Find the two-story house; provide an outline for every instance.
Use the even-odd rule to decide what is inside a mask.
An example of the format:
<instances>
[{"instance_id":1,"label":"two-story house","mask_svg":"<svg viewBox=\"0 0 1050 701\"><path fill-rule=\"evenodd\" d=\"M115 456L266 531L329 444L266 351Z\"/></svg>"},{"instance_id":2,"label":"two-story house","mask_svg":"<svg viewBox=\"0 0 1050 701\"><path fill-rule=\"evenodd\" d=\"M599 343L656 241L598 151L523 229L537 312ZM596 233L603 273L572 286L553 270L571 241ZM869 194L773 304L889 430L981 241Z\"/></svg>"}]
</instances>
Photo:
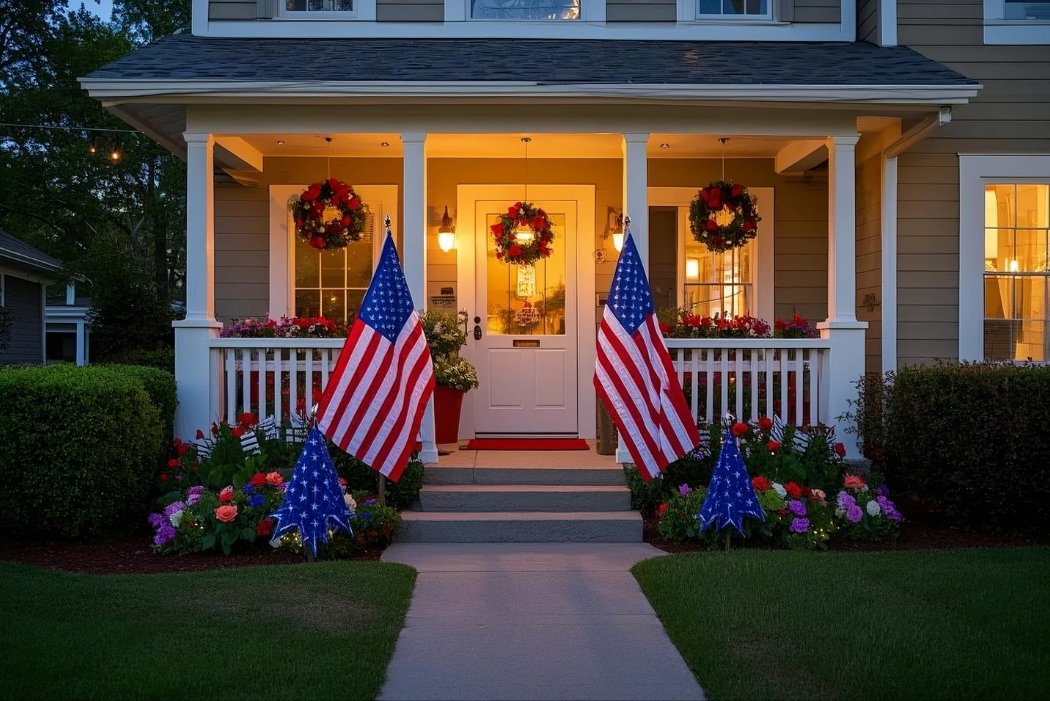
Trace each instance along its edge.
<instances>
[{"instance_id":1,"label":"two-story house","mask_svg":"<svg viewBox=\"0 0 1050 701\"><path fill-rule=\"evenodd\" d=\"M469 339L463 353L478 366L482 388L468 395L460 435L596 435L596 403L592 380L597 325L614 267L622 213L627 212L659 306L683 306L698 314L750 314L770 321L797 313L819 324L820 339L748 341L674 341L697 416L726 407L751 416L777 411L799 422L834 422L846 410L860 374L938 359L1046 359L1050 180L1050 3L1007 0L225 0L194 0L192 29L145 47L81 80L108 109L188 161L188 279L186 319L175 324L180 436L244 408L281 413L313 399L314 377L324 380L339 341L218 339L220 323L234 317L322 314L343 319L359 304L381 242L381 219L389 214L416 306L467 310ZM297 237L289 206L309 185L333 177L351 184L371 213L372 235L341 250L319 252ZM758 236L743 249L714 254L693 240L687 220L696 190L721 178L746 185L762 216ZM524 199L547 209L557 232L551 256L531 270L497 260L489 227L508 206ZM446 208L454 222L455 237L439 233ZM424 459L436 456L426 422Z\"/></svg>"}]
</instances>

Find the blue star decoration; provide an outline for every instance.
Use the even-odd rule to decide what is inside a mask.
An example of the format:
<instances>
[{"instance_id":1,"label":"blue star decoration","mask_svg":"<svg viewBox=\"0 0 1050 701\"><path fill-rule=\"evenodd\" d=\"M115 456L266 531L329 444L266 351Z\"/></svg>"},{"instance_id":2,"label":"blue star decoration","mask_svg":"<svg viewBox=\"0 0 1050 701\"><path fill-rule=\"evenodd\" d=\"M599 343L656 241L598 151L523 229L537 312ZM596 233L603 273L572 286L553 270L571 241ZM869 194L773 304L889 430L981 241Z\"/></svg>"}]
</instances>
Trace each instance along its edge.
<instances>
[{"instance_id":1,"label":"blue star decoration","mask_svg":"<svg viewBox=\"0 0 1050 701\"><path fill-rule=\"evenodd\" d=\"M725 430L718 460L711 479L707 495L699 513L700 528L702 532L714 523L717 531L731 525L743 536L743 517L750 516L759 520L765 520L765 513L755 493L735 439L729 429Z\"/></svg>"},{"instance_id":2,"label":"blue star decoration","mask_svg":"<svg viewBox=\"0 0 1050 701\"><path fill-rule=\"evenodd\" d=\"M319 542L327 544L330 530L340 529L353 536L350 521L353 516L346 504L338 480L338 476L326 447L325 439L319 430L314 426L307 437L297 463L291 480L287 486L282 506L272 515L276 521L271 543L275 543L285 534L298 531L304 544L315 558Z\"/></svg>"}]
</instances>

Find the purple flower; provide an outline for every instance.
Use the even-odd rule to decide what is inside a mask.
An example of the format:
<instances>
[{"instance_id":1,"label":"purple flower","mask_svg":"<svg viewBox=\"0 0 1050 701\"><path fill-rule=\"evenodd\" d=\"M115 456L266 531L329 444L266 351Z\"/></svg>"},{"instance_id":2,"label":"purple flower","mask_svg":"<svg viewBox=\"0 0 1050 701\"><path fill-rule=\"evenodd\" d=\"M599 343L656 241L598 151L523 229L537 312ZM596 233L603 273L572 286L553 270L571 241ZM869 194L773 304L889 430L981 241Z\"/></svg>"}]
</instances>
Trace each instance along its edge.
<instances>
[{"instance_id":1,"label":"purple flower","mask_svg":"<svg viewBox=\"0 0 1050 701\"><path fill-rule=\"evenodd\" d=\"M373 505L377 503L377 499L373 497L365 500L364 503L366 505Z\"/></svg>"},{"instance_id":2,"label":"purple flower","mask_svg":"<svg viewBox=\"0 0 1050 701\"><path fill-rule=\"evenodd\" d=\"M794 518L790 526L790 531L793 533L799 534L808 532L810 525L809 520L805 518Z\"/></svg>"},{"instance_id":3,"label":"purple flower","mask_svg":"<svg viewBox=\"0 0 1050 701\"><path fill-rule=\"evenodd\" d=\"M805 505L801 500L793 499L788 502L789 510L798 517L803 517L807 515L807 510ZM794 519L797 521L801 519Z\"/></svg>"},{"instance_id":4,"label":"purple flower","mask_svg":"<svg viewBox=\"0 0 1050 701\"><path fill-rule=\"evenodd\" d=\"M205 491L205 487L202 485L197 485L190 487L187 491L187 496L195 496L199 498L201 494Z\"/></svg>"},{"instance_id":5,"label":"purple flower","mask_svg":"<svg viewBox=\"0 0 1050 701\"><path fill-rule=\"evenodd\" d=\"M157 528L161 526L166 520L164 515L160 513L153 513L148 516L148 522L152 527Z\"/></svg>"},{"instance_id":6,"label":"purple flower","mask_svg":"<svg viewBox=\"0 0 1050 701\"><path fill-rule=\"evenodd\" d=\"M876 501L881 508L884 515L889 519L893 521L899 521L904 520L902 516L893 503L893 502L883 495L876 497Z\"/></svg>"},{"instance_id":7,"label":"purple flower","mask_svg":"<svg viewBox=\"0 0 1050 701\"><path fill-rule=\"evenodd\" d=\"M837 496L837 501L838 507L844 511L848 511L852 507L856 506L855 498L844 490L841 490Z\"/></svg>"},{"instance_id":8,"label":"purple flower","mask_svg":"<svg viewBox=\"0 0 1050 701\"><path fill-rule=\"evenodd\" d=\"M161 524L154 537L153 541L156 546L162 546L174 540L176 536L176 532L175 528L168 524Z\"/></svg>"},{"instance_id":9,"label":"purple flower","mask_svg":"<svg viewBox=\"0 0 1050 701\"><path fill-rule=\"evenodd\" d=\"M191 506L195 504L199 501L200 497L200 493L199 492L195 493L189 493L187 497L186 502L187 506Z\"/></svg>"},{"instance_id":10,"label":"purple flower","mask_svg":"<svg viewBox=\"0 0 1050 701\"><path fill-rule=\"evenodd\" d=\"M852 523L857 523L863 518L863 511L855 502L846 509L846 518Z\"/></svg>"},{"instance_id":11,"label":"purple flower","mask_svg":"<svg viewBox=\"0 0 1050 701\"><path fill-rule=\"evenodd\" d=\"M884 484L879 486L876 490L876 494L880 497L889 497L890 492L887 486Z\"/></svg>"},{"instance_id":12,"label":"purple flower","mask_svg":"<svg viewBox=\"0 0 1050 701\"><path fill-rule=\"evenodd\" d=\"M163 511L163 515L166 519L170 519L174 513L182 511L186 508L186 504L181 501L177 501L168 505Z\"/></svg>"},{"instance_id":13,"label":"purple flower","mask_svg":"<svg viewBox=\"0 0 1050 701\"><path fill-rule=\"evenodd\" d=\"M682 496L685 496L689 494L693 491L691 487L687 484L683 484L678 487L679 494Z\"/></svg>"}]
</instances>

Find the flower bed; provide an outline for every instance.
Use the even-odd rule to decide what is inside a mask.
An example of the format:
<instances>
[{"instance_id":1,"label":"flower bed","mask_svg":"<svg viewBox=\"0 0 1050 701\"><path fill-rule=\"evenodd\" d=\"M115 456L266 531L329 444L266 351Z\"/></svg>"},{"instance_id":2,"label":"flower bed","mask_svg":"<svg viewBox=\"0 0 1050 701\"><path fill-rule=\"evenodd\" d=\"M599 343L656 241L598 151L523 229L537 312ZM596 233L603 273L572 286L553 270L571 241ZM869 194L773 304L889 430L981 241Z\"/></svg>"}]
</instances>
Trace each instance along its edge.
<instances>
[{"instance_id":1,"label":"flower bed","mask_svg":"<svg viewBox=\"0 0 1050 701\"><path fill-rule=\"evenodd\" d=\"M776 319L772 327L764 320L746 315L731 316L718 314L711 316L695 314L684 308L670 308L659 310L660 328L666 338L818 338L820 333L806 319L796 313L787 321Z\"/></svg>"},{"instance_id":2,"label":"flower bed","mask_svg":"<svg viewBox=\"0 0 1050 701\"><path fill-rule=\"evenodd\" d=\"M347 325L322 317L291 317L283 316L278 320L257 318L233 319L220 330L220 337L227 338L321 338L344 337L348 335Z\"/></svg>"}]
</instances>

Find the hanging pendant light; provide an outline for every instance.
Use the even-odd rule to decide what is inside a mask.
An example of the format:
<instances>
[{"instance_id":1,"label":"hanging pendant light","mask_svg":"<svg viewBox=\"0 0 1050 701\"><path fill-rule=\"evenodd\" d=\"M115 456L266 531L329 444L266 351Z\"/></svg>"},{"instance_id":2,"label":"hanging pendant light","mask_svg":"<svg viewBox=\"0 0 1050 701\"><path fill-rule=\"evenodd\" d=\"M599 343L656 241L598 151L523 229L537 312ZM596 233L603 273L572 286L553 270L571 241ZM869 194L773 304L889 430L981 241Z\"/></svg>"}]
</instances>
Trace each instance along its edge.
<instances>
[{"instance_id":1,"label":"hanging pendant light","mask_svg":"<svg viewBox=\"0 0 1050 701\"><path fill-rule=\"evenodd\" d=\"M342 214L338 208L329 203L325 208L322 215L323 221L327 224L340 219ZM331 180L331 151L333 138L329 136L324 137L328 147L326 173L326 181Z\"/></svg>"},{"instance_id":2,"label":"hanging pendant light","mask_svg":"<svg viewBox=\"0 0 1050 701\"><path fill-rule=\"evenodd\" d=\"M530 244L535 240L536 236L535 232L530 223L517 223L513 233L515 241L524 246ZM521 203L526 204L528 201L528 144L532 141L531 137L525 136L520 139L524 144L525 195Z\"/></svg>"}]
</instances>

